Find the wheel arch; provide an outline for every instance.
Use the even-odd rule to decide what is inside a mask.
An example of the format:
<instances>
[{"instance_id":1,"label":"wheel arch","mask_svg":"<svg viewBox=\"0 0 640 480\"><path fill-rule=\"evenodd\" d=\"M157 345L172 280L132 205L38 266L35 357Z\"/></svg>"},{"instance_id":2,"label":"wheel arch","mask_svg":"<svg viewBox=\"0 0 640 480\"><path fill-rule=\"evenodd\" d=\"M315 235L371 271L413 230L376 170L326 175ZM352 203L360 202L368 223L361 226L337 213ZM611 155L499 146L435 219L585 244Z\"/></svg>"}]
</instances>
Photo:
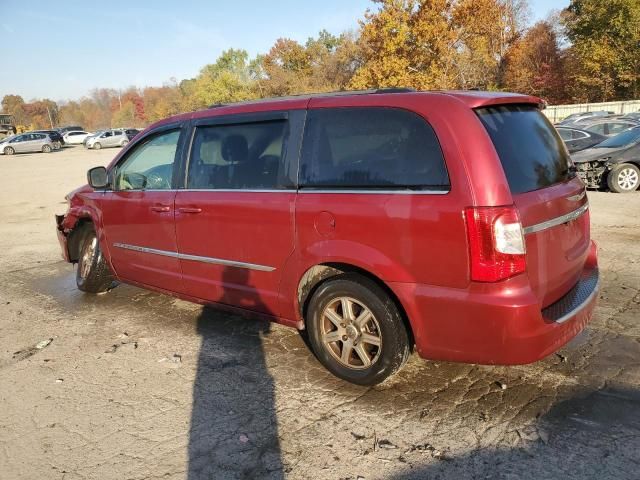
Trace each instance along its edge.
<instances>
[{"instance_id":1,"label":"wheel arch","mask_svg":"<svg viewBox=\"0 0 640 480\"><path fill-rule=\"evenodd\" d=\"M75 264L78 260L80 255L80 251L82 247L82 241L88 228L93 228L95 232L96 227L92 218L88 215L79 217L76 223L67 236L67 247L70 261Z\"/></svg>"},{"instance_id":2,"label":"wheel arch","mask_svg":"<svg viewBox=\"0 0 640 480\"><path fill-rule=\"evenodd\" d=\"M339 262L328 262L315 265L309 268L302 276L299 281L297 291L297 297L299 313L303 323L306 324L306 315L308 306L313 295L322 284L339 275L347 273L352 273L360 275L376 283L389 297L393 301L401 316L409 337L411 347L413 350L414 340L414 336L412 326L405 309L401 301L395 293L384 281L374 274L363 268L352 264Z\"/></svg>"}]
</instances>

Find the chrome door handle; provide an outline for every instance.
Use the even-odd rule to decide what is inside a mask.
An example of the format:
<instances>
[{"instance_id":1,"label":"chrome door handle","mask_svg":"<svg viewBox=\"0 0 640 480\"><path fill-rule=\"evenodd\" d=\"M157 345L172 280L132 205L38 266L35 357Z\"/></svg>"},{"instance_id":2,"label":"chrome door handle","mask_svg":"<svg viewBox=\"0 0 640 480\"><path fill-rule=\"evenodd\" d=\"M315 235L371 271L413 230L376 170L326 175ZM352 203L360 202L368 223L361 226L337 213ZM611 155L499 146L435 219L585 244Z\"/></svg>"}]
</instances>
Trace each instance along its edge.
<instances>
[{"instance_id":1,"label":"chrome door handle","mask_svg":"<svg viewBox=\"0 0 640 480\"><path fill-rule=\"evenodd\" d=\"M198 207L182 207L177 210L181 213L197 214L202 212L202 209Z\"/></svg>"},{"instance_id":2,"label":"chrome door handle","mask_svg":"<svg viewBox=\"0 0 640 480\"><path fill-rule=\"evenodd\" d=\"M163 213L170 212L171 208L170 206L159 205L155 205L155 206L150 207L150 210L154 212Z\"/></svg>"}]
</instances>

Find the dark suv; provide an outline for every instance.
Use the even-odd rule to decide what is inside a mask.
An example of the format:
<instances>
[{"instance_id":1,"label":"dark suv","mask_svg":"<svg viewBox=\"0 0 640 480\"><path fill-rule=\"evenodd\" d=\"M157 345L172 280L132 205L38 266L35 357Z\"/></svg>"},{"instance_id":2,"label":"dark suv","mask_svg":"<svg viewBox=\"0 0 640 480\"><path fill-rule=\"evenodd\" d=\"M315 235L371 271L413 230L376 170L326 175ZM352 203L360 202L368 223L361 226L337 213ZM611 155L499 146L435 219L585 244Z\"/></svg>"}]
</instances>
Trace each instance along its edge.
<instances>
[{"instance_id":1,"label":"dark suv","mask_svg":"<svg viewBox=\"0 0 640 480\"><path fill-rule=\"evenodd\" d=\"M531 363L556 351L583 329L594 311L598 286L597 252L589 232L589 209L584 185L577 176L561 138L540 110L542 101L535 97L495 92L424 92L385 90L282 98L228 105L171 117L149 127L121 150L109 166L90 169L87 185L71 193L69 210L56 218L64 259L78 263L76 282L81 291L105 292L118 280L197 302L254 313L305 332L317 358L334 374L353 383L370 385L381 381L403 366L414 346L420 356L430 359L491 364Z\"/></svg>"},{"instance_id":2,"label":"dark suv","mask_svg":"<svg viewBox=\"0 0 640 480\"><path fill-rule=\"evenodd\" d=\"M61 148L65 143L63 138L59 131L55 130L37 130L30 133L43 133L48 135L53 143L55 149Z\"/></svg>"}]
</instances>

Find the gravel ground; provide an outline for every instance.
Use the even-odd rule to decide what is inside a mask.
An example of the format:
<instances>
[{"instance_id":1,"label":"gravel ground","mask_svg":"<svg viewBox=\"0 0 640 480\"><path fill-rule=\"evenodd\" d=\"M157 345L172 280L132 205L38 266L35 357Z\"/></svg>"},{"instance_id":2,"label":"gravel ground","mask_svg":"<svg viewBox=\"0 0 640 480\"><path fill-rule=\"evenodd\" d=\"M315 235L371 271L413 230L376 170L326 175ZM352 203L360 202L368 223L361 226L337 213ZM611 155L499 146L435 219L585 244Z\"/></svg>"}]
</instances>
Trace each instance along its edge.
<instances>
[{"instance_id":1,"label":"gravel ground","mask_svg":"<svg viewBox=\"0 0 640 480\"><path fill-rule=\"evenodd\" d=\"M422 361L414 355L402 372L383 385L372 388L355 387L335 379L320 366L294 330L220 312L123 285L102 296L83 295L75 289L73 267L61 261L52 215L65 210L64 194L83 183L88 167L107 163L118 150L86 151L79 147L53 153L0 157L0 479L252 479L256 478L291 479L555 478L562 479L640 478L640 193L621 195L591 192L593 236L599 243L603 285L596 314L588 329L557 354L530 366L494 367Z\"/></svg>"}]
</instances>

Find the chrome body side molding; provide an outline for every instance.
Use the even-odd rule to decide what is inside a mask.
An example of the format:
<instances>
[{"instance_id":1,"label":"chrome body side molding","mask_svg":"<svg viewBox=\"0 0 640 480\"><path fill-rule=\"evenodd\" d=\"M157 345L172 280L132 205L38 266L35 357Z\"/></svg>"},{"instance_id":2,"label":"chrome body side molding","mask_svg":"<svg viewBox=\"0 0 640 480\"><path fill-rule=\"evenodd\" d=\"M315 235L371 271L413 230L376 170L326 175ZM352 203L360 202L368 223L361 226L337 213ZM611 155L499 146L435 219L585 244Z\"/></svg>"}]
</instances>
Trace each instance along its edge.
<instances>
[{"instance_id":1,"label":"chrome body side molding","mask_svg":"<svg viewBox=\"0 0 640 480\"><path fill-rule=\"evenodd\" d=\"M275 270L275 267L268 266L224 259L194 255L180 253L139 246L120 243L114 243L113 246L117 248L139 252L176 258L183 260L222 265L253 270L270 272Z\"/></svg>"}]
</instances>

